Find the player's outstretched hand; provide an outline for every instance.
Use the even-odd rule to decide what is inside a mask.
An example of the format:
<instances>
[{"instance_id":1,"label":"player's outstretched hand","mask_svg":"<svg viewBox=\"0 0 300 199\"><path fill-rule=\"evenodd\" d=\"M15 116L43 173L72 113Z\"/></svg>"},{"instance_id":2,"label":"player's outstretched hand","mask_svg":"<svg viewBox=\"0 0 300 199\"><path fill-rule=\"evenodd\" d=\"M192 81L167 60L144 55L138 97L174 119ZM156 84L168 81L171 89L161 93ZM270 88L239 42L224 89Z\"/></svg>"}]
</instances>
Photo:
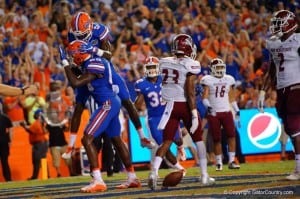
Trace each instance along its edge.
<instances>
[{"instance_id":1,"label":"player's outstretched hand","mask_svg":"<svg viewBox=\"0 0 300 199\"><path fill-rule=\"evenodd\" d=\"M69 63L67 59L67 55L63 47L61 46L59 46L59 51L61 62L61 63L63 67L69 65Z\"/></svg>"}]
</instances>

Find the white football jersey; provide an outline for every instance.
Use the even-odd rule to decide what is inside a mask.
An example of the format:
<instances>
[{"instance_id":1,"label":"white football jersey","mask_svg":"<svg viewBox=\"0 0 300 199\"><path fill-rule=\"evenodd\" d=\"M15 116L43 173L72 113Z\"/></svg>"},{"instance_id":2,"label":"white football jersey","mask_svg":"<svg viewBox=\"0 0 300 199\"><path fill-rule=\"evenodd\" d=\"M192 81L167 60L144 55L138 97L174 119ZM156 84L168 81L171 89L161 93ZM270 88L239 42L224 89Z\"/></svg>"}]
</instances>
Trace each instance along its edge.
<instances>
[{"instance_id":1,"label":"white football jersey","mask_svg":"<svg viewBox=\"0 0 300 199\"><path fill-rule=\"evenodd\" d=\"M167 57L160 60L160 68L163 79L162 90L162 98L167 101L171 101L184 102L186 101L186 99L184 87L186 79L186 75L189 73L195 74L196 75L200 73L201 69L201 67L199 61L194 60L188 57L182 58L171 57Z\"/></svg>"},{"instance_id":2,"label":"white football jersey","mask_svg":"<svg viewBox=\"0 0 300 199\"><path fill-rule=\"evenodd\" d=\"M300 77L299 79L300 69L300 57L298 53L298 50L300 46L300 33L295 33L292 35L286 40L282 42L278 39L279 40L267 40L266 45L266 47L270 52L273 58L273 60L276 66L277 88L278 89L279 89L295 84L300 83Z\"/></svg>"},{"instance_id":3,"label":"white football jersey","mask_svg":"<svg viewBox=\"0 0 300 199\"><path fill-rule=\"evenodd\" d=\"M223 112L230 111L231 109L229 99L229 94L228 96L229 91L234 84L235 86L235 80L232 76L228 75L224 75L222 78L218 78L211 75L207 75L202 78L200 82L201 84L209 87L209 95L208 99L213 109L217 112Z\"/></svg>"}]
</instances>

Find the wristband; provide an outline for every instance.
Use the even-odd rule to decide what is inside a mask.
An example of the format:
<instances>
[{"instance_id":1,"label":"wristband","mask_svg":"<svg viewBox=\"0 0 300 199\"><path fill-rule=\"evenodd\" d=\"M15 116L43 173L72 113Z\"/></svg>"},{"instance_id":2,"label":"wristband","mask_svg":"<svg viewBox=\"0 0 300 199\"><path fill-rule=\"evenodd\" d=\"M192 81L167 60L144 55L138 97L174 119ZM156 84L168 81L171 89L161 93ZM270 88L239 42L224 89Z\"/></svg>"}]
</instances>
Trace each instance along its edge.
<instances>
[{"instance_id":1,"label":"wristband","mask_svg":"<svg viewBox=\"0 0 300 199\"><path fill-rule=\"evenodd\" d=\"M100 56L101 58L104 53L104 50L98 48L96 52L96 55Z\"/></svg>"},{"instance_id":2,"label":"wristband","mask_svg":"<svg viewBox=\"0 0 300 199\"><path fill-rule=\"evenodd\" d=\"M27 87L23 87L21 88L22 94L23 96L25 94L25 90L29 87L25 86Z\"/></svg>"},{"instance_id":3,"label":"wristband","mask_svg":"<svg viewBox=\"0 0 300 199\"><path fill-rule=\"evenodd\" d=\"M62 66L64 67L69 65L69 64L68 60L64 59L63 61L62 59Z\"/></svg>"},{"instance_id":4,"label":"wristband","mask_svg":"<svg viewBox=\"0 0 300 199\"><path fill-rule=\"evenodd\" d=\"M191 112L192 114L192 118L197 118L198 116L197 109L193 109Z\"/></svg>"}]
</instances>

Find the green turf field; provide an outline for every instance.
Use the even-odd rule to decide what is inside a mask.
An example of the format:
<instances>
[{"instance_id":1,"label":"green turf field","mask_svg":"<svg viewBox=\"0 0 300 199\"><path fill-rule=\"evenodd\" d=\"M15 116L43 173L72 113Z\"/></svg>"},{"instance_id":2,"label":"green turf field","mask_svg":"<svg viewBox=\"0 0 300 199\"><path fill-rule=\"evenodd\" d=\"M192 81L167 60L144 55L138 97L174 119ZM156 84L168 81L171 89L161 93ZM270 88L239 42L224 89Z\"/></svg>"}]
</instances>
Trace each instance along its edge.
<instances>
[{"instance_id":1,"label":"green turf field","mask_svg":"<svg viewBox=\"0 0 300 199\"><path fill-rule=\"evenodd\" d=\"M0 198L300 198L300 181L289 181L285 180L285 176L293 170L294 166L294 161L259 163L253 163L241 164L241 169L237 170L229 170L225 164L222 171L215 171L214 166L209 166L209 174L216 179L216 184L204 187L198 181L200 172L198 168L194 167L187 170L187 174L182 180L180 184L167 190L158 190L152 191L147 186L147 180L149 171L137 171L138 176L142 182L142 188L119 190L114 187L123 182L126 178L126 173L115 173L113 177L106 177L106 173L103 173L104 180L107 184L108 189L107 192L90 194L84 193L80 193L79 189L90 181L90 177L86 176L71 177L50 179L44 181L40 180L12 182L0 184ZM160 188L162 178L171 171L168 169L162 169L159 173L160 179L158 184Z\"/></svg>"}]
</instances>

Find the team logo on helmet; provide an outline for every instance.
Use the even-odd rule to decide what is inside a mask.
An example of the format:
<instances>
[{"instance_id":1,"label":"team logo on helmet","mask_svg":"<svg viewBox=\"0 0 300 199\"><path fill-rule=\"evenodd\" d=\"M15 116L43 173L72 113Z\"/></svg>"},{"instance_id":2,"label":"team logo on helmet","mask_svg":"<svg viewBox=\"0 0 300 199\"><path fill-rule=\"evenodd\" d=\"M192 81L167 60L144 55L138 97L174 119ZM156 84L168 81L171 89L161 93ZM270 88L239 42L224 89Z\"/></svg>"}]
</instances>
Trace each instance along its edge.
<instances>
[{"instance_id":1,"label":"team logo on helmet","mask_svg":"<svg viewBox=\"0 0 300 199\"><path fill-rule=\"evenodd\" d=\"M269 113L259 113L250 119L247 129L247 132L249 139L253 145L254 145L259 148L263 149L267 149L272 147L276 145L278 142L281 132L281 124L279 120L273 115Z\"/></svg>"}]
</instances>

